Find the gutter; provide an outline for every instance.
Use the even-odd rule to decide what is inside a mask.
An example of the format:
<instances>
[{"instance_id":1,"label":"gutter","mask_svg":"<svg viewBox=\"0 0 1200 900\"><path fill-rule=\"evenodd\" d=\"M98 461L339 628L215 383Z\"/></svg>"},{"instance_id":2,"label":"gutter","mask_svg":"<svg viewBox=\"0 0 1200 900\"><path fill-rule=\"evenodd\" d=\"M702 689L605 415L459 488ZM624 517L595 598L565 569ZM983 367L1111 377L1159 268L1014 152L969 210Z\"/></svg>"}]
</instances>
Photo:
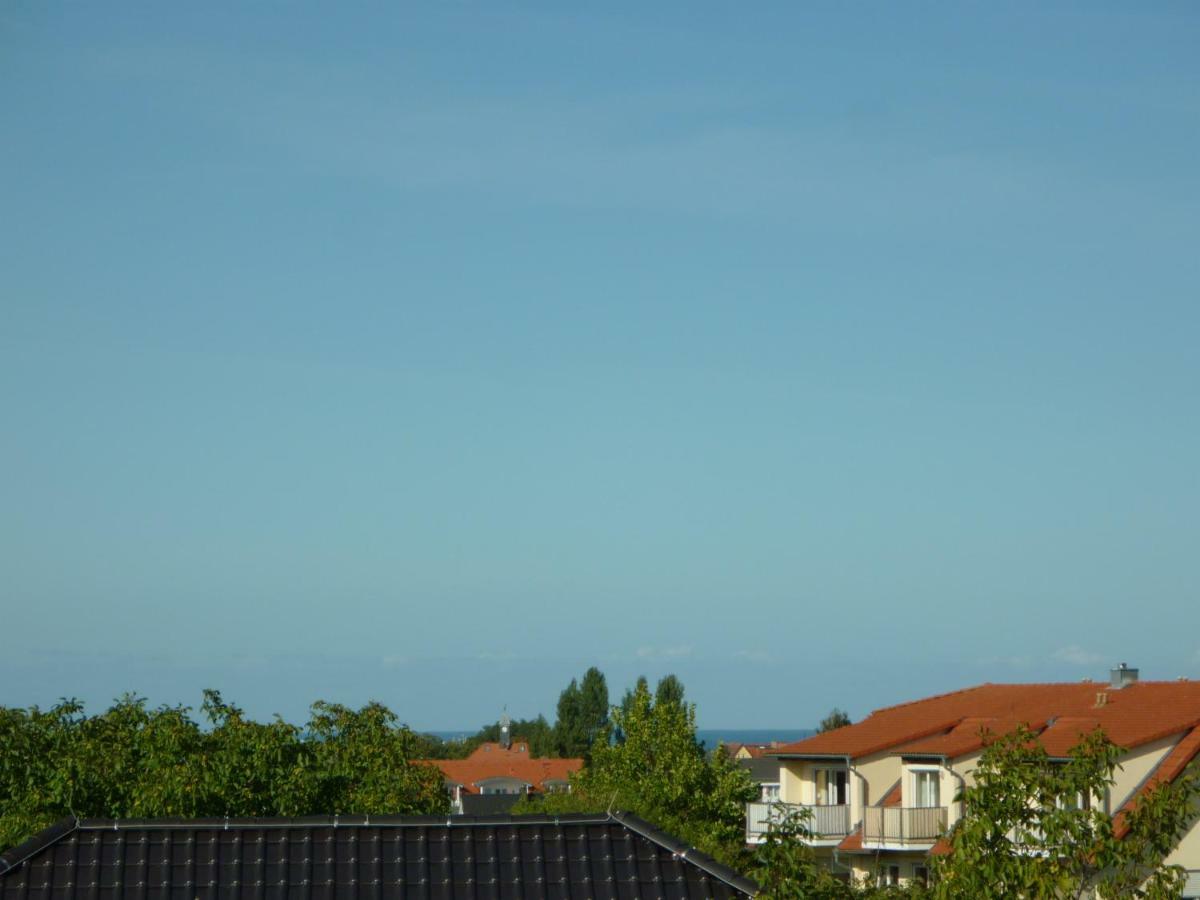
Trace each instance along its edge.
<instances>
[{"instance_id":1,"label":"gutter","mask_svg":"<svg viewBox=\"0 0 1200 900\"><path fill-rule=\"evenodd\" d=\"M843 759L849 773L853 774L860 782L860 796L864 809L866 804L865 789L865 777L854 767L852 757L844 754ZM852 874L853 869L841 861L838 847L834 846L832 850L831 862L846 872ZM862 826L862 819L857 822L849 822L849 830L851 834L858 828ZM848 804L852 811L854 804ZM848 801L852 798L848 797Z\"/></svg>"},{"instance_id":2,"label":"gutter","mask_svg":"<svg viewBox=\"0 0 1200 900\"><path fill-rule=\"evenodd\" d=\"M965 817L966 811L966 803L964 794L966 789L965 780L963 776L955 771L949 757L942 757L943 766L949 773L959 781L960 787L958 802L959 808L958 812L960 820Z\"/></svg>"}]
</instances>

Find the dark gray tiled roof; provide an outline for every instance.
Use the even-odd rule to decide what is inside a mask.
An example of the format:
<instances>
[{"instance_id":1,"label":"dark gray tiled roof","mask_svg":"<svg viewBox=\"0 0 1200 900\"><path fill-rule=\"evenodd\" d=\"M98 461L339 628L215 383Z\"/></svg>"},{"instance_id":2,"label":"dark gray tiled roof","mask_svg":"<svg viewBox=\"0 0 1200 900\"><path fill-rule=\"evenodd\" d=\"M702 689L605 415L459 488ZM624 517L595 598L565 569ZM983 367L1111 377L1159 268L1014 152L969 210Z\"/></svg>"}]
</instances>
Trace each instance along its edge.
<instances>
[{"instance_id":1,"label":"dark gray tiled roof","mask_svg":"<svg viewBox=\"0 0 1200 900\"><path fill-rule=\"evenodd\" d=\"M734 761L739 767L746 770L753 781L760 784L765 782L774 783L780 781L780 763L778 758L769 757L751 758L738 759Z\"/></svg>"},{"instance_id":2,"label":"dark gray tiled roof","mask_svg":"<svg viewBox=\"0 0 1200 900\"><path fill-rule=\"evenodd\" d=\"M357 817L277 819L66 820L0 856L0 900L116 900L125 896L142 900L393 900L437 900L594 898L664 900L748 897L757 890L755 884L631 815L600 815L456 817Z\"/></svg>"}]
</instances>

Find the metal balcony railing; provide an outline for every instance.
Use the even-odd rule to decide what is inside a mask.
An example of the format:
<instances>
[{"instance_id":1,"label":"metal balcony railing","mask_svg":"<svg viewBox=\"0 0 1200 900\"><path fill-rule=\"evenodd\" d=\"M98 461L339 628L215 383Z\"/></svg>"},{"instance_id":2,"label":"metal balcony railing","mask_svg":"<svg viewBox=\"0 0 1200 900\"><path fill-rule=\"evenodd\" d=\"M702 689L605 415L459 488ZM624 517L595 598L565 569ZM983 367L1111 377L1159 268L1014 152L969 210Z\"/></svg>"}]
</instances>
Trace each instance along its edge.
<instances>
[{"instance_id":1,"label":"metal balcony railing","mask_svg":"<svg viewBox=\"0 0 1200 900\"><path fill-rule=\"evenodd\" d=\"M864 844L924 844L933 843L947 831L947 807L867 807L864 817Z\"/></svg>"},{"instance_id":2,"label":"metal balcony railing","mask_svg":"<svg viewBox=\"0 0 1200 900\"><path fill-rule=\"evenodd\" d=\"M747 804L747 840L753 842L760 840L773 824L778 824L788 813L809 813L803 817L805 824L815 839L841 837L850 833L850 809L848 805L823 806L781 803L752 802Z\"/></svg>"}]
</instances>

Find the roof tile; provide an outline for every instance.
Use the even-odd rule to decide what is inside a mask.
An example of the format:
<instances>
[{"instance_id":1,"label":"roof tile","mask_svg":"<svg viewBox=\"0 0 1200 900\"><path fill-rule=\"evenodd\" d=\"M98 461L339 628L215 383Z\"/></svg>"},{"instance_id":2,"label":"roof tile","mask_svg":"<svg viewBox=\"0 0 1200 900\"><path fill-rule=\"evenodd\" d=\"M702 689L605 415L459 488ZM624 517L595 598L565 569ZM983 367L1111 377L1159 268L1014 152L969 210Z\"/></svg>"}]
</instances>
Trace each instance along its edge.
<instances>
[{"instance_id":1,"label":"roof tile","mask_svg":"<svg viewBox=\"0 0 1200 900\"><path fill-rule=\"evenodd\" d=\"M1023 723L1044 731L1043 744L1052 755L1064 755L1082 734L1099 726L1115 744L1129 749L1200 725L1200 681L1170 682L1140 682L1116 691L1105 683L985 684L877 710L861 722L777 748L773 755L849 756L855 759L882 753L930 753L955 757L982 747L979 734L983 728L999 735Z\"/></svg>"}]
</instances>

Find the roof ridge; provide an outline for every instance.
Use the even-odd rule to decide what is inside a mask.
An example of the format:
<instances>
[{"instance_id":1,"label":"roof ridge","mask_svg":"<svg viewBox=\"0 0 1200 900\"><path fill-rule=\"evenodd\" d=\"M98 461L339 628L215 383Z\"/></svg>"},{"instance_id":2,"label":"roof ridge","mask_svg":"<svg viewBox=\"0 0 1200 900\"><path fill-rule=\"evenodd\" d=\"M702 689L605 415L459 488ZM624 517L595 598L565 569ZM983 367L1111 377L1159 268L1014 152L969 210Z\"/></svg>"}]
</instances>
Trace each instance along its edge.
<instances>
[{"instance_id":1,"label":"roof ridge","mask_svg":"<svg viewBox=\"0 0 1200 900\"><path fill-rule=\"evenodd\" d=\"M995 685L991 682L985 682L980 684L941 693L874 709L869 713L868 717L881 713L948 697L966 693Z\"/></svg>"},{"instance_id":2,"label":"roof ridge","mask_svg":"<svg viewBox=\"0 0 1200 900\"><path fill-rule=\"evenodd\" d=\"M433 825L452 827L479 824L482 820L489 824L532 825L551 824L560 822L595 824L609 821L606 813L534 813L530 814L502 814L478 817L445 814L407 815L343 815L240 817L167 817L118 819L92 818L73 820L79 830L108 830L165 828L234 829L261 827L288 828L332 827L339 828L368 827L422 827Z\"/></svg>"},{"instance_id":3,"label":"roof ridge","mask_svg":"<svg viewBox=\"0 0 1200 900\"><path fill-rule=\"evenodd\" d=\"M752 896L756 895L760 889L757 883L685 842L662 831L634 814L613 810L607 814L609 819L615 821L645 838L671 851L674 855L691 863L711 875Z\"/></svg>"},{"instance_id":4,"label":"roof ridge","mask_svg":"<svg viewBox=\"0 0 1200 900\"><path fill-rule=\"evenodd\" d=\"M0 876L19 866L27 859L54 843L62 837L80 827L81 821L73 815L56 822L0 855Z\"/></svg>"}]
</instances>

